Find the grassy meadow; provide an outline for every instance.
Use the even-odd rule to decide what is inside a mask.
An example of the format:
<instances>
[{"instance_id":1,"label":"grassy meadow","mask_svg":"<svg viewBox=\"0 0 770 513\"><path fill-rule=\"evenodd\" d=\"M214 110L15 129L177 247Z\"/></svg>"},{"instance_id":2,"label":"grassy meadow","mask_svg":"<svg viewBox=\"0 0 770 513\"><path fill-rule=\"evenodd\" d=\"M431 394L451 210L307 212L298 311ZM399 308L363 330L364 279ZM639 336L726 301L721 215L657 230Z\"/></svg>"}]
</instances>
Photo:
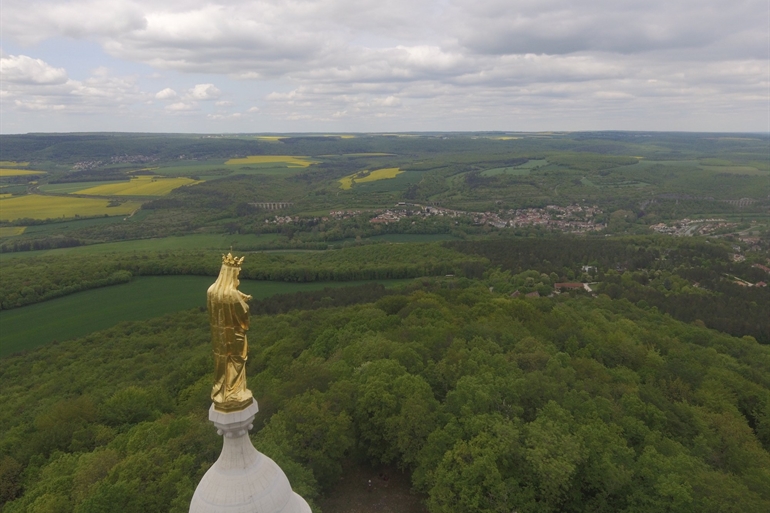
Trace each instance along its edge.
<instances>
[{"instance_id":1,"label":"grassy meadow","mask_svg":"<svg viewBox=\"0 0 770 513\"><path fill-rule=\"evenodd\" d=\"M0 346L0 357L35 348L53 342L79 337L107 328L124 321L144 320L174 312L199 307L205 307L206 291L216 278L207 276L152 276L135 278L129 283L90 290L19 308L0 311L0 322L2 326L3 342ZM262 299L278 294L317 290L329 287L359 286L368 281L298 283L242 280L239 289L257 299ZM395 286L412 280L379 280L386 286Z\"/></svg>"},{"instance_id":2,"label":"grassy meadow","mask_svg":"<svg viewBox=\"0 0 770 513\"><path fill-rule=\"evenodd\" d=\"M105 199L74 198L59 196L25 195L0 199L0 221L10 221L26 218L43 220L48 219L97 216L110 215L127 215L140 207L140 202L128 201L110 207L110 201Z\"/></svg>"},{"instance_id":3,"label":"grassy meadow","mask_svg":"<svg viewBox=\"0 0 770 513\"><path fill-rule=\"evenodd\" d=\"M266 244L276 239L279 235L275 234L254 235L256 234L234 235L214 233L210 234L197 234L182 236L173 236L161 238L142 239L96 244L66 248L0 254L0 261L22 257L73 254L80 254L84 255L121 252L186 250L184 249L228 251L231 245L236 251L240 248Z\"/></svg>"}]
</instances>

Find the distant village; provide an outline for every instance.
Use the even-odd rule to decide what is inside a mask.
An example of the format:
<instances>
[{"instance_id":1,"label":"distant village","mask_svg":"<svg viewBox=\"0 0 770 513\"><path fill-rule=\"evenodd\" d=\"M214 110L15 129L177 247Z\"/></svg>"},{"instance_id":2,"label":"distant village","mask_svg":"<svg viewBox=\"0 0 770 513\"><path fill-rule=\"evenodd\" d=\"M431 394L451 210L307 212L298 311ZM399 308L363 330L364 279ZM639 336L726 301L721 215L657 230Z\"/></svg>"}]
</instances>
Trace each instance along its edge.
<instances>
[{"instance_id":1,"label":"distant village","mask_svg":"<svg viewBox=\"0 0 770 513\"><path fill-rule=\"evenodd\" d=\"M502 229L529 226L539 226L570 233L580 233L601 230L606 226L595 218L604 212L596 206L571 205L566 207L551 205L541 208L513 209L500 212L472 212L401 202L393 208L373 211L377 214L369 221L373 224L387 224L396 223L406 218L422 217L427 218L432 216L470 219L475 225L487 225ZM372 213L359 210L330 211L330 218L340 220ZM281 223L277 216L275 222Z\"/></svg>"},{"instance_id":2,"label":"distant village","mask_svg":"<svg viewBox=\"0 0 770 513\"><path fill-rule=\"evenodd\" d=\"M654 231L659 233L677 236L709 235L718 230L729 228L734 228L738 224L728 222L724 219L717 218L701 219L693 219L686 218L669 224L663 223L658 223L649 227Z\"/></svg>"},{"instance_id":3,"label":"distant village","mask_svg":"<svg viewBox=\"0 0 770 513\"><path fill-rule=\"evenodd\" d=\"M123 164L129 163L132 164L143 164L158 161L158 157L139 155L118 155L110 158L109 161L96 160L92 160L76 162L72 167L72 171L80 171L97 169L106 165Z\"/></svg>"}]
</instances>

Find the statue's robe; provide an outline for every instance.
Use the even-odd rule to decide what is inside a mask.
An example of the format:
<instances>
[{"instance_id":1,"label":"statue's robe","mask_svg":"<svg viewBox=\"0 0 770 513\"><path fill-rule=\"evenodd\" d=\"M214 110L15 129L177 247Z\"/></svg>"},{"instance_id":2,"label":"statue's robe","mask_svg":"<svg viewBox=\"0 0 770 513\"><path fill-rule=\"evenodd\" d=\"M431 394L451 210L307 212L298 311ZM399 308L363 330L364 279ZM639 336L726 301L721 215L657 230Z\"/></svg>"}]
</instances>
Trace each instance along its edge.
<instances>
[{"instance_id":1,"label":"statue's robe","mask_svg":"<svg viewBox=\"0 0 770 513\"><path fill-rule=\"evenodd\" d=\"M247 341L246 332L249 327L249 317L248 306L243 300L247 297L238 291L234 291L238 296L234 297L216 298L212 293L208 293L207 304L211 329L213 351L215 358L215 380L211 395L215 409L222 411L238 411L250 405L253 399L251 391L247 389L246 382Z\"/></svg>"}]
</instances>

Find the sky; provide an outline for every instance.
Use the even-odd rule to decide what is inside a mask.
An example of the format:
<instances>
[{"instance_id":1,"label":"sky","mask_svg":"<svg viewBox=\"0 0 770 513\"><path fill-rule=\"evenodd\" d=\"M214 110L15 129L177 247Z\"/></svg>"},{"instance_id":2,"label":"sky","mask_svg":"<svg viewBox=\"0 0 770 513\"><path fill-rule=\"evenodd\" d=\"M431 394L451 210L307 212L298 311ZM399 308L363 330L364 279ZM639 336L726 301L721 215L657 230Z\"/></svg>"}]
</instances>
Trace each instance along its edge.
<instances>
[{"instance_id":1,"label":"sky","mask_svg":"<svg viewBox=\"0 0 770 513\"><path fill-rule=\"evenodd\" d=\"M100 131L225 133L464 131L626 130L770 132L770 2L763 0L222 0L3 0L0 9L0 133Z\"/></svg>"}]
</instances>

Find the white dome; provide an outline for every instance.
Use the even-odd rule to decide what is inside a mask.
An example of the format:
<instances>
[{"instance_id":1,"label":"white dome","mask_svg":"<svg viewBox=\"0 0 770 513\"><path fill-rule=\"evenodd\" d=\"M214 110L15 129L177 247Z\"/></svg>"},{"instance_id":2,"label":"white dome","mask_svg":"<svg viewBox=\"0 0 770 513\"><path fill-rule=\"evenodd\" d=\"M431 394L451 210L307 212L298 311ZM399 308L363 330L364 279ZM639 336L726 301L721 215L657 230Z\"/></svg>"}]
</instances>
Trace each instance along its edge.
<instances>
[{"instance_id":1,"label":"white dome","mask_svg":"<svg viewBox=\"0 0 770 513\"><path fill-rule=\"evenodd\" d=\"M289 481L279 466L271 459L254 448L248 435L254 415L249 409L243 412L227 413L215 412L212 407L210 418L224 436L224 445L219 458L204 476L196 489L191 502L190 513L312 513L304 499L292 491Z\"/></svg>"}]
</instances>

